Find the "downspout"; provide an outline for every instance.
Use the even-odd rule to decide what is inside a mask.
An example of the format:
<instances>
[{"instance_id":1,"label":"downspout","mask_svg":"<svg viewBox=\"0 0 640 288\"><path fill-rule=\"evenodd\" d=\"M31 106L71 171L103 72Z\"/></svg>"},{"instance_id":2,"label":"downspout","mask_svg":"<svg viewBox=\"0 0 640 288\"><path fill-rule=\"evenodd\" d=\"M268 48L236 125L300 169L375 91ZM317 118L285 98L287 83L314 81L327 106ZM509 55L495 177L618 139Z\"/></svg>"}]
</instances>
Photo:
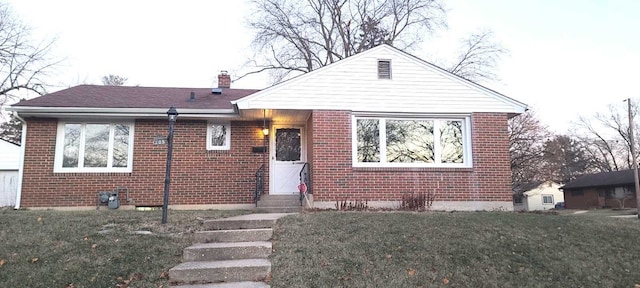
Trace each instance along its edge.
<instances>
[{"instance_id":1,"label":"downspout","mask_svg":"<svg viewBox=\"0 0 640 288\"><path fill-rule=\"evenodd\" d=\"M24 163L26 146L27 122L22 118L21 118L16 111L15 115L18 120L22 122L22 126L21 143L20 148L21 146L21 153L19 161L19 165L18 184L17 188L16 199L14 209L20 209L21 201L21 196L23 180Z\"/></svg>"}]
</instances>

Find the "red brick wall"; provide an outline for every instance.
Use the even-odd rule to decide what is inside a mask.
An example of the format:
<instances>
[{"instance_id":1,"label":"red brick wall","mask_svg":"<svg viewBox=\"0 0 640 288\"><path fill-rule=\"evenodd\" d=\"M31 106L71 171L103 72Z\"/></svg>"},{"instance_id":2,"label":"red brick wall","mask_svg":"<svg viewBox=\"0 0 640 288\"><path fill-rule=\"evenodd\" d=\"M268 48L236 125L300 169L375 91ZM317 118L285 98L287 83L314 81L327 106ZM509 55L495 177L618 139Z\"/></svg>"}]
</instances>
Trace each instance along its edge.
<instances>
[{"instance_id":1,"label":"red brick wall","mask_svg":"<svg viewBox=\"0 0 640 288\"><path fill-rule=\"evenodd\" d=\"M510 182L511 177L508 142L507 113L475 113L471 116L473 160L473 168L352 168L351 115L346 111L313 111L310 131L314 132L312 147L313 156L312 171L314 199L318 201L353 200L381 200L385 201L400 200L404 193L433 191L437 201L512 201Z\"/></svg>"},{"instance_id":2,"label":"red brick wall","mask_svg":"<svg viewBox=\"0 0 640 288\"><path fill-rule=\"evenodd\" d=\"M604 189L600 190L596 188L587 188L576 190L577 191L583 191L582 195L574 195L573 190L564 190L565 204L566 209L583 209L608 208L621 208L620 203L618 200L612 198L600 197L600 195L607 195L604 191L609 189ZM629 199L624 200L624 204L625 208L635 208L636 204L635 195Z\"/></svg>"},{"instance_id":3,"label":"red brick wall","mask_svg":"<svg viewBox=\"0 0 640 288\"><path fill-rule=\"evenodd\" d=\"M564 195L565 207L568 209L582 209L601 208L604 204L604 197L601 198L602 201L599 200L599 194L597 190L593 189L587 189L582 191L582 195L574 195L571 191L567 190L564 191Z\"/></svg>"},{"instance_id":4,"label":"red brick wall","mask_svg":"<svg viewBox=\"0 0 640 288\"><path fill-rule=\"evenodd\" d=\"M348 111L314 111L307 123L308 141L308 159L311 164L312 184L315 201L333 201L342 199L399 200L403 193L434 191L437 201L511 201L507 129L507 115L498 113L476 113L472 115L473 168L353 168L351 160L351 117ZM80 206L95 206L96 192L113 190L117 186L125 186L129 188L132 205L161 205L166 156L166 145L153 145L153 137L167 134L167 120L136 120L135 127L133 173L53 173L57 121L53 119L28 119L28 124L22 202L23 207ZM262 154L250 152L252 146L262 146L261 122L231 122L231 151L206 151L206 121L178 120L175 132L170 205L251 203L254 186L254 173L262 163ZM121 195L121 203L126 204L125 195Z\"/></svg>"},{"instance_id":5,"label":"red brick wall","mask_svg":"<svg viewBox=\"0 0 640 288\"><path fill-rule=\"evenodd\" d=\"M57 119L35 119L28 119L28 125L22 196L22 207L82 206L91 206L96 204L96 192L113 190L117 186L128 186L132 205L162 205L167 145L153 145L154 136L168 134L168 124L166 120L136 120L135 125L133 162L133 173L53 173L57 125ZM207 204L252 203L252 195L255 183L254 173L262 163L262 153L252 153L251 146L262 146L261 122L231 122L231 150L223 151L206 151L206 121L179 120L175 128L170 197L170 204L186 205L191 204ZM124 194L119 197L122 204L126 204Z\"/></svg>"},{"instance_id":6,"label":"red brick wall","mask_svg":"<svg viewBox=\"0 0 640 288\"><path fill-rule=\"evenodd\" d=\"M314 161L313 146L314 131L313 128L313 114L312 116L311 114L306 123L306 144L307 162L310 163L310 168L311 166ZM313 178L314 177L310 176L309 180L310 184L309 182L308 192L313 193ZM310 169L309 168L309 173L312 174L314 170Z\"/></svg>"}]
</instances>

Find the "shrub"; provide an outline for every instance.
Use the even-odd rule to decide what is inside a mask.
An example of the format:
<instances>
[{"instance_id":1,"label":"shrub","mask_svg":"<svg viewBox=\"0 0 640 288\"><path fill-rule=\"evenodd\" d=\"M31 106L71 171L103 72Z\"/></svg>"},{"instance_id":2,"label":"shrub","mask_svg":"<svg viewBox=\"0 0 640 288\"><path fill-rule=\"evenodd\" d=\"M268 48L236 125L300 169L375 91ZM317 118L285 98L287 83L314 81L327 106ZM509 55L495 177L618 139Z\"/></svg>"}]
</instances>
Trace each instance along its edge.
<instances>
[{"instance_id":1,"label":"shrub","mask_svg":"<svg viewBox=\"0 0 640 288\"><path fill-rule=\"evenodd\" d=\"M400 205L400 210L419 211L425 211L430 210L433 203L435 197L433 192L422 192L418 193L407 193L403 194L402 199Z\"/></svg>"},{"instance_id":2,"label":"shrub","mask_svg":"<svg viewBox=\"0 0 640 288\"><path fill-rule=\"evenodd\" d=\"M336 210L349 211L364 211L369 209L367 200L356 200L353 202L349 201L345 198L344 200L340 201L336 200L336 206L335 204Z\"/></svg>"}]
</instances>

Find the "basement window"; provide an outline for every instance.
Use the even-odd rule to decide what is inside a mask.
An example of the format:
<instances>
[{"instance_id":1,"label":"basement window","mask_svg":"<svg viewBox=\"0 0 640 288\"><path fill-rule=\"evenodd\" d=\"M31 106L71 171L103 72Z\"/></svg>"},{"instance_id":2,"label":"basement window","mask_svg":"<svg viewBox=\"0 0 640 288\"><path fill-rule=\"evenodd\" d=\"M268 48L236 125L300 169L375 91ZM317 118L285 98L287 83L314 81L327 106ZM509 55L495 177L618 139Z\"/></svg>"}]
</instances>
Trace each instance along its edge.
<instances>
[{"instance_id":1,"label":"basement window","mask_svg":"<svg viewBox=\"0 0 640 288\"><path fill-rule=\"evenodd\" d=\"M378 79L391 79L391 61L389 60L378 60Z\"/></svg>"},{"instance_id":2,"label":"basement window","mask_svg":"<svg viewBox=\"0 0 640 288\"><path fill-rule=\"evenodd\" d=\"M60 122L58 126L55 157L54 172L64 173L65 172L132 172L133 137L133 123L112 123L90 122Z\"/></svg>"}]
</instances>

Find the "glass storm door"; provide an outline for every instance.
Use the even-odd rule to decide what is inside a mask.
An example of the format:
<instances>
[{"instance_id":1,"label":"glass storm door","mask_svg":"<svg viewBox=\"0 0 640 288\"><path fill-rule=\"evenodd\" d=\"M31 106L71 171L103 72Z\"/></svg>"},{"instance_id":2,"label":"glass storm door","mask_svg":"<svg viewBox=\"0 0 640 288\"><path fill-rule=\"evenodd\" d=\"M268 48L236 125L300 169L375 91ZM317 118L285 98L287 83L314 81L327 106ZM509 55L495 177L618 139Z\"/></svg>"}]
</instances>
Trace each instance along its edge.
<instances>
[{"instance_id":1,"label":"glass storm door","mask_svg":"<svg viewBox=\"0 0 640 288\"><path fill-rule=\"evenodd\" d=\"M281 195L289 195L299 193L297 186L299 183L299 173L306 161L304 129L301 126L281 125L279 126L273 126L272 132L271 167L271 185L270 194Z\"/></svg>"}]
</instances>

